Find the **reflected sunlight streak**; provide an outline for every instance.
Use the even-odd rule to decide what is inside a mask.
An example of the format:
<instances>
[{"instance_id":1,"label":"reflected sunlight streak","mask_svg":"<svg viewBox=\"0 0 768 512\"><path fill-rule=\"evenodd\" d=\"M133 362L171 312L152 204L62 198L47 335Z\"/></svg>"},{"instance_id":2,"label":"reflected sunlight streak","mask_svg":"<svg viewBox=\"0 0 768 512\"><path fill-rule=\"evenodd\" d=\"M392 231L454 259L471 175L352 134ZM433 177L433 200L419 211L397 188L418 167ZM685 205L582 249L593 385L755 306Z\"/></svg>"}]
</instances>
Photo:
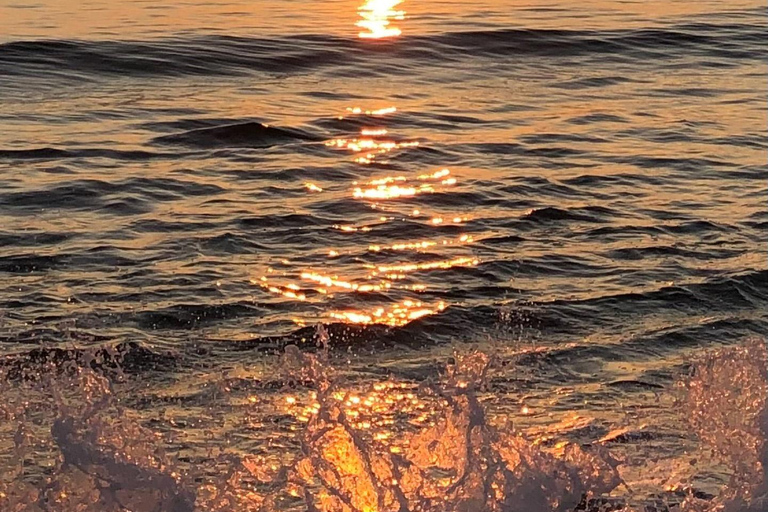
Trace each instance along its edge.
<instances>
[{"instance_id":1,"label":"reflected sunlight streak","mask_svg":"<svg viewBox=\"0 0 768 512\"><path fill-rule=\"evenodd\" d=\"M356 115L360 115L362 114L377 117L397 112L397 108L393 106L379 109L371 110L364 110L359 107L349 107L345 110L350 113Z\"/></svg>"},{"instance_id":2,"label":"reflected sunlight streak","mask_svg":"<svg viewBox=\"0 0 768 512\"><path fill-rule=\"evenodd\" d=\"M472 257L459 257L449 260L444 260L416 263L409 263L394 265L381 265L373 267L379 273L389 274L395 272L399 273L438 269L449 269L455 267L460 267L475 266L479 264L479 259Z\"/></svg>"},{"instance_id":3,"label":"reflected sunlight streak","mask_svg":"<svg viewBox=\"0 0 768 512\"><path fill-rule=\"evenodd\" d=\"M387 309L379 306L372 311L354 310L330 312L330 317L344 322L364 325L377 324L383 324L391 326L403 326L414 320L441 312L447 307L443 301L434 306L426 306L421 301L404 300L403 302L394 305Z\"/></svg>"},{"instance_id":4,"label":"reflected sunlight streak","mask_svg":"<svg viewBox=\"0 0 768 512\"><path fill-rule=\"evenodd\" d=\"M398 142L390 140L378 140L374 138L386 134L386 130L378 129L374 130L364 129L361 132L362 138L338 138L326 142L325 146L343 149L356 153L365 153L355 159L356 163L369 164L379 155L385 154L397 149L415 147L419 146L419 141L408 141Z\"/></svg>"},{"instance_id":5,"label":"reflected sunlight streak","mask_svg":"<svg viewBox=\"0 0 768 512\"><path fill-rule=\"evenodd\" d=\"M371 180L368 184L369 188L355 187L353 190L353 197L359 199L393 199L407 197L411 197L420 194L437 192L432 184L426 183L422 183L418 185L408 185L408 178L401 176L387 176L387 177ZM422 182L429 181L440 180L440 184L444 186L451 186L457 183L456 178L446 178L451 172L447 169L443 169L434 173L420 175L415 179ZM403 183L403 185L392 184L394 183Z\"/></svg>"},{"instance_id":6,"label":"reflected sunlight streak","mask_svg":"<svg viewBox=\"0 0 768 512\"><path fill-rule=\"evenodd\" d=\"M393 9L404 0L368 0L358 10L359 14L363 19L357 22L357 26L362 29L359 33L359 38L372 39L390 38L400 36L402 32L399 28L390 26L391 24L390 20L403 20L405 16L405 11L398 11Z\"/></svg>"},{"instance_id":7,"label":"reflected sunlight streak","mask_svg":"<svg viewBox=\"0 0 768 512\"><path fill-rule=\"evenodd\" d=\"M446 246L451 245L470 244L474 242L474 238L472 236L464 234L455 240L447 240L445 239L439 242L435 241L426 241L398 243L386 246L374 245L369 246L368 250L372 252L379 252L387 250L397 251L422 250L441 245Z\"/></svg>"}]
</instances>

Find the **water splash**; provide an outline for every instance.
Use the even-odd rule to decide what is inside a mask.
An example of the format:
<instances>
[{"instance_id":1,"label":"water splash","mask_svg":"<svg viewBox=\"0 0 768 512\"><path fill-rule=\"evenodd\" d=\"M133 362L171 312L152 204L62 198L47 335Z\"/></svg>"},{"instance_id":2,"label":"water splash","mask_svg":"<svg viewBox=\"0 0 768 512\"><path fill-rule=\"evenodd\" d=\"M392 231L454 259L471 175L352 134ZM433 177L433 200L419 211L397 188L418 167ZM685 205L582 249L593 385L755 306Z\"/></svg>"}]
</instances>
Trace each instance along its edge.
<instances>
[{"instance_id":1,"label":"water splash","mask_svg":"<svg viewBox=\"0 0 768 512\"><path fill-rule=\"evenodd\" d=\"M103 352L107 357L87 357L84 366L70 361L61 366L49 365L38 373L25 373L20 388L10 392L8 376L0 373L0 389L6 401L0 408L4 428L15 428L13 454L22 462L10 480L0 480L0 511L30 511L83 512L87 511L190 512L194 510L195 496L157 442L157 433L143 427L123 409L113 391L112 380L122 378L119 369L108 378L104 368L121 360L118 352ZM26 473L23 461L27 455L37 458L42 467L54 467L50 474ZM100 372L91 367L103 368ZM49 428L40 429L41 424Z\"/></svg>"},{"instance_id":2,"label":"water splash","mask_svg":"<svg viewBox=\"0 0 768 512\"><path fill-rule=\"evenodd\" d=\"M570 511L590 496L609 492L621 482L613 460L598 448L587 451L575 445L563 446L558 454L544 452L520 435L498 430L490 426L477 396L478 389L483 385L490 361L486 354L476 353L456 357L456 363L448 368L444 382L421 390L440 405L439 411L425 427L383 443L372 443L368 432L356 420L354 405L361 402L361 398L347 400L345 394L328 374L319 360L292 347L286 352L305 380L317 383L315 412L302 436L302 455L285 478L300 488L309 510L319 512L450 511Z\"/></svg>"},{"instance_id":3,"label":"water splash","mask_svg":"<svg viewBox=\"0 0 768 512\"><path fill-rule=\"evenodd\" d=\"M743 345L711 352L694 362L691 378L682 384L685 394L686 418L700 440L709 448L716 459L731 469L730 481L723 491L713 502L704 501L689 497L682 509L696 512L704 510L729 512L744 511L764 511L768 505L768 481L765 477L765 469L768 462L768 408L765 403L768 398L768 352L764 341L754 337Z\"/></svg>"},{"instance_id":4,"label":"water splash","mask_svg":"<svg viewBox=\"0 0 768 512\"><path fill-rule=\"evenodd\" d=\"M310 385L309 405L290 395L283 401L287 412L303 419L293 441L299 449L295 457L281 453L235 453L231 448L209 453L207 462L184 463L161 448L179 443L147 425L116 390L125 379L114 356L53 363L21 373L0 370L0 465L0 510L12 512L122 512L128 510L138 512L271 512L301 510L313 512L499 512L596 510L710 512L763 511L768 493L763 469L768 461L766 398L768 394L768 356L764 342L754 339L744 345L712 352L696 360L690 377L682 382L684 414L701 442L730 470L730 482L714 499L698 498L693 489L671 489L683 498L651 508L633 509L620 499L605 497L622 489L621 465L599 441L588 447L572 443L541 444L509 426L493 426L481 401L493 360L483 353L456 354L438 382L407 383L390 380L352 387L330 363L330 337L322 326L317 333L323 347L318 355L304 353L294 346L287 347L280 366L281 379ZM243 408L260 400L250 396Z\"/></svg>"}]
</instances>

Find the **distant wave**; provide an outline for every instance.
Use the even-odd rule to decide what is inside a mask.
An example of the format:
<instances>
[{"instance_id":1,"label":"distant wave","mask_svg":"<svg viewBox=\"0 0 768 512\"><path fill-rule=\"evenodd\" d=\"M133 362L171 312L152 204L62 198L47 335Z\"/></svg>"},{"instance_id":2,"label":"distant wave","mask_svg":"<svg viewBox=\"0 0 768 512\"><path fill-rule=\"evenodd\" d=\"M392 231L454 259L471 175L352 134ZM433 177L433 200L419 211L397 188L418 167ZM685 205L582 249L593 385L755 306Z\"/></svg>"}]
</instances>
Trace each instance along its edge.
<instances>
[{"instance_id":1,"label":"distant wave","mask_svg":"<svg viewBox=\"0 0 768 512\"><path fill-rule=\"evenodd\" d=\"M177 159L189 156L191 151L220 148L257 148L300 141L317 141L322 139L314 134L294 128L279 128L248 120L203 120L190 119L173 123L146 123L144 127L152 130L165 132L177 129L183 130L153 138L149 143L159 146L178 146L187 148L188 152L159 152L140 150L121 150L105 148L65 148L45 147L22 149L0 149L0 160L59 160L85 158L89 159L98 158L127 161L141 161L161 159Z\"/></svg>"},{"instance_id":2,"label":"distant wave","mask_svg":"<svg viewBox=\"0 0 768 512\"><path fill-rule=\"evenodd\" d=\"M184 76L205 75L241 75L253 70L272 72L287 72L292 70L313 68L338 58L331 39L324 40L320 48L301 49L303 45L291 40L271 40L208 36L200 38L178 38L147 41L28 41L12 42L0 45L0 69L3 73L16 74L38 73L44 69L67 69L74 75ZM322 46L329 46L325 51Z\"/></svg>"},{"instance_id":3,"label":"distant wave","mask_svg":"<svg viewBox=\"0 0 768 512\"><path fill-rule=\"evenodd\" d=\"M660 56L680 54L690 50L696 50L715 56L746 57L757 57L753 50L758 49L764 52L768 46L764 41L762 27L746 24L715 24L697 23L657 28L651 28L599 31L516 29L449 33L425 38L425 42L431 41L457 51L471 49L488 54L508 54L511 50L516 54L549 54L563 56L592 53L625 55L638 57L652 54Z\"/></svg>"},{"instance_id":4,"label":"distant wave","mask_svg":"<svg viewBox=\"0 0 768 512\"><path fill-rule=\"evenodd\" d=\"M60 40L20 41L0 44L0 75L39 77L41 72L56 70L48 79L67 78L84 79L95 76L169 76L246 75L258 72L277 74L297 72L324 67L355 66L358 73L364 73L372 52L381 55L380 46L355 39L318 35L298 35L271 39L217 36L169 38L143 41L92 41ZM689 54L710 58L764 60L768 48L763 26L748 24L695 23L665 27L607 31L520 29L487 30L444 33L426 36L403 37L383 44L388 57L414 59L420 62L454 62L466 56L481 57L540 55L563 57L594 54L615 56L622 59L645 58L671 58Z\"/></svg>"}]
</instances>

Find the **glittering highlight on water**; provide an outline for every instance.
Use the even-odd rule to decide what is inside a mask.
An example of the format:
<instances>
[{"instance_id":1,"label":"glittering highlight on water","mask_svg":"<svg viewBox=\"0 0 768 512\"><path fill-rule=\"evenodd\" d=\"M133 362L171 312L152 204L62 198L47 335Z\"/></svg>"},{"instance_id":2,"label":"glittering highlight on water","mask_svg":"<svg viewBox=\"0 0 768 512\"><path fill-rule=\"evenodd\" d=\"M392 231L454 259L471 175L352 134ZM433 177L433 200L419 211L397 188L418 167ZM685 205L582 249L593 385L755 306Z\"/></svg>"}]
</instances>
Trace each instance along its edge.
<instances>
[{"instance_id":1,"label":"glittering highlight on water","mask_svg":"<svg viewBox=\"0 0 768 512\"><path fill-rule=\"evenodd\" d=\"M405 16L405 11L397 10L393 9L404 1L402 0L369 0L359 8L359 14L362 18L356 25L362 29L359 33L359 37L366 39L374 39L391 38L400 36L402 32L399 28L391 26L391 20L403 20Z\"/></svg>"}]
</instances>

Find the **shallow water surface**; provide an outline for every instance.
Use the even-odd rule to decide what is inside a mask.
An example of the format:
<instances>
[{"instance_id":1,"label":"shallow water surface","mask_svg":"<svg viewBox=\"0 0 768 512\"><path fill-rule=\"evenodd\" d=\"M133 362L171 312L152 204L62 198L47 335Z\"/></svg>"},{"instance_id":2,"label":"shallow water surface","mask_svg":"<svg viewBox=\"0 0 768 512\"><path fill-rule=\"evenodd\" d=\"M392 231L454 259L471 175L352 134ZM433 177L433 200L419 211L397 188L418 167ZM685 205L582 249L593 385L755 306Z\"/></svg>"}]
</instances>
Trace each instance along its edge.
<instances>
[{"instance_id":1,"label":"shallow water surface","mask_svg":"<svg viewBox=\"0 0 768 512\"><path fill-rule=\"evenodd\" d=\"M0 353L9 381L41 375L72 385L59 371L119 346L125 375L110 378L132 429L153 428L180 469L207 461L209 478L236 457L298 453L322 410L342 446L350 428L366 430L387 449L402 449L404 432L464 417L436 419L448 402L459 412L485 406L491 425L513 424L544 446L609 444L619 437L623 477L639 501L673 483L697 445L675 400L674 384L697 354L768 333L765 75L765 6L758 2L670 2L451 0L127 2L44 0L30 4L0 0L0 216ZM320 354L343 401L385 391L387 407L368 406L356 424L342 422L318 396L318 375L302 381L278 357L289 344ZM455 353L478 349L496 361L477 398L447 398L422 391L445 376ZM728 481L728 469L702 460L686 481L715 494ZM18 474L27 481L42 481L51 471L42 454ZM486 429L477 445L503 459L507 449ZM76 427L60 421L51 434L59 447L74 439ZM48 396L49 391L10 387L20 396ZM91 382L79 400L93 400Z\"/></svg>"}]
</instances>

